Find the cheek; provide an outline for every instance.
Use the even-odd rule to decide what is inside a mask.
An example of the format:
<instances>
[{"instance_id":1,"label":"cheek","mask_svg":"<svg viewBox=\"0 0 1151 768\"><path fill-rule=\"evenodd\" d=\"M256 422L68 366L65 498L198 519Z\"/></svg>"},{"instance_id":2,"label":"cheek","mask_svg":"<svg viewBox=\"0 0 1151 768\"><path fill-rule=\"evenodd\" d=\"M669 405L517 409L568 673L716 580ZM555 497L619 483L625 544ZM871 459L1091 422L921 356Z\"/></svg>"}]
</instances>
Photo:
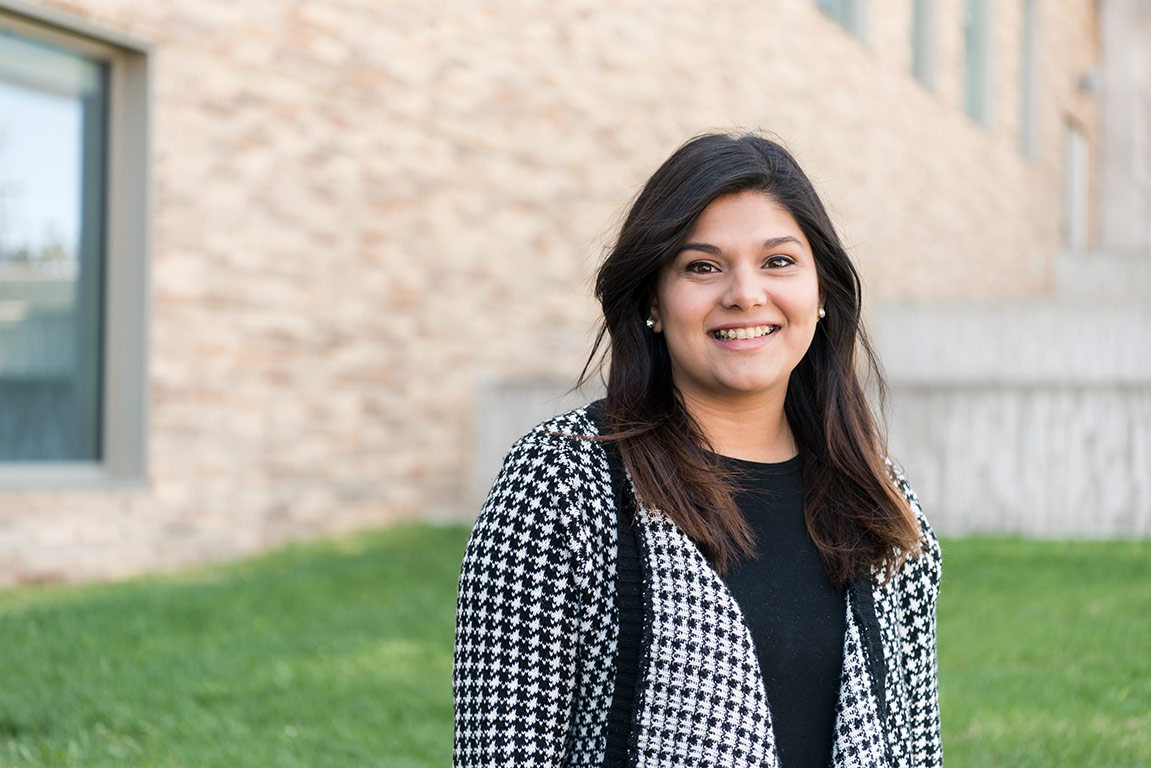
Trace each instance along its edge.
<instances>
[{"instance_id":1,"label":"cheek","mask_svg":"<svg viewBox=\"0 0 1151 768\"><path fill-rule=\"evenodd\" d=\"M666 330L681 328L691 322L693 310L690 292L679 290L679 286L665 286L661 287L657 295L659 319Z\"/></svg>"},{"instance_id":2,"label":"cheek","mask_svg":"<svg viewBox=\"0 0 1151 768\"><path fill-rule=\"evenodd\" d=\"M704 324L707 312L706 305L691 291L669 290L662 293L662 300L660 304L660 323L669 354L674 366L681 367L688 365L702 354L701 347L707 342L700 329Z\"/></svg>"},{"instance_id":3,"label":"cheek","mask_svg":"<svg viewBox=\"0 0 1151 768\"><path fill-rule=\"evenodd\" d=\"M788 308L794 320L805 322L809 320L813 322L818 318L818 311L822 303L819 287L817 281L812 281L809 285L797 286L797 290L789 296Z\"/></svg>"}]
</instances>

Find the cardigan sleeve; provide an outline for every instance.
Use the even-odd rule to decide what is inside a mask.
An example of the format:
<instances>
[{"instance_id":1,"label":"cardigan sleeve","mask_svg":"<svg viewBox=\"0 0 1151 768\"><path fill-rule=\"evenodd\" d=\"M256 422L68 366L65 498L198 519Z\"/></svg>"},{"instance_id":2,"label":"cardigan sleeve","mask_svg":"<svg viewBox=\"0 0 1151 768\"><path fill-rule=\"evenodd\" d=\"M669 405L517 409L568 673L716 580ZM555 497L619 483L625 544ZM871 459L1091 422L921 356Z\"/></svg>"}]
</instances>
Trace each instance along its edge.
<instances>
[{"instance_id":1,"label":"cardigan sleeve","mask_svg":"<svg viewBox=\"0 0 1151 768\"><path fill-rule=\"evenodd\" d=\"M455 736L453 764L457 768L560 765L571 726L581 609L586 597L589 537L580 522L578 469L564 442L524 439L508 455L473 530L464 555L458 593L453 683L455 706Z\"/></svg>"},{"instance_id":2,"label":"cardigan sleeve","mask_svg":"<svg viewBox=\"0 0 1151 768\"><path fill-rule=\"evenodd\" d=\"M902 622L902 644L907 685L910 747L909 764L915 768L936 768L943 765L937 671L936 633L936 604L940 586L942 558L938 540L922 511L913 491L903 482L904 488L921 527L922 535L920 553L908 564L900 595Z\"/></svg>"}]
</instances>

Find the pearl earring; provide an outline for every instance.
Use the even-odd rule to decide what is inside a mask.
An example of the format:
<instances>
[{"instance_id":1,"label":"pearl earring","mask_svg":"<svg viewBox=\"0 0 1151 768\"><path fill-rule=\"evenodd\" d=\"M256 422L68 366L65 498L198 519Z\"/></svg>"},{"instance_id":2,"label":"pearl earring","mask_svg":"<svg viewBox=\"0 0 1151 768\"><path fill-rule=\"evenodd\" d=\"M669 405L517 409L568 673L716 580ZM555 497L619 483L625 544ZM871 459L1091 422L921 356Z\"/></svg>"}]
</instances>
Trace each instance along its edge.
<instances>
[{"instance_id":1,"label":"pearl earring","mask_svg":"<svg viewBox=\"0 0 1151 768\"><path fill-rule=\"evenodd\" d=\"M819 307L818 315L820 319L824 319L826 316L826 311L823 307Z\"/></svg>"},{"instance_id":2,"label":"pearl earring","mask_svg":"<svg viewBox=\"0 0 1151 768\"><path fill-rule=\"evenodd\" d=\"M647 328L652 329L654 328L655 323L654 319L653 319L649 317L646 321L645 324Z\"/></svg>"}]
</instances>

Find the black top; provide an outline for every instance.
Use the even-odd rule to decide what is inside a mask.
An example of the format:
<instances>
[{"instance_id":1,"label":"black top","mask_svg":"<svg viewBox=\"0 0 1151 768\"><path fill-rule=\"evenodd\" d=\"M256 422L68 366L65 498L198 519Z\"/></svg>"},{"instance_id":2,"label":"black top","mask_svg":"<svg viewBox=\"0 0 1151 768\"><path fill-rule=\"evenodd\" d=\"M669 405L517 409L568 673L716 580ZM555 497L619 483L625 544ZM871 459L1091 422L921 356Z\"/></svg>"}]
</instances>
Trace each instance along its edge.
<instances>
[{"instance_id":1,"label":"black top","mask_svg":"<svg viewBox=\"0 0 1151 768\"><path fill-rule=\"evenodd\" d=\"M804 519L802 466L799 458L772 465L721 457L724 466L738 473L736 483L743 488L735 496L736 504L754 532L758 559L741 561L729 569L724 581L740 606L751 631L764 681L782 768L826 768L831 762L846 622L845 591L834 588L824 573L822 560L807 531Z\"/></svg>"}]
</instances>

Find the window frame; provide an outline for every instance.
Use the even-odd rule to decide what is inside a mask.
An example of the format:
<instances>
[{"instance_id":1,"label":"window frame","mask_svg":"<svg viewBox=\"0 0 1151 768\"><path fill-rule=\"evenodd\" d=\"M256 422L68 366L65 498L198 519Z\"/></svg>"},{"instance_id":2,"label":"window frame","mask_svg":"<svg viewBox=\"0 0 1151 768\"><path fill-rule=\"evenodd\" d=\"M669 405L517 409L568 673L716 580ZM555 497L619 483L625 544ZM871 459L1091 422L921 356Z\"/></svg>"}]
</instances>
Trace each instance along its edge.
<instances>
[{"instance_id":1,"label":"window frame","mask_svg":"<svg viewBox=\"0 0 1151 768\"><path fill-rule=\"evenodd\" d=\"M101 400L101 458L95 461L0 461L0 492L145 485L147 476L149 267L152 216L150 178L151 98L151 44L58 10L35 6L20 0L0 0L0 29L61 47L107 62L109 71L104 238L103 345Z\"/></svg>"}]
</instances>

